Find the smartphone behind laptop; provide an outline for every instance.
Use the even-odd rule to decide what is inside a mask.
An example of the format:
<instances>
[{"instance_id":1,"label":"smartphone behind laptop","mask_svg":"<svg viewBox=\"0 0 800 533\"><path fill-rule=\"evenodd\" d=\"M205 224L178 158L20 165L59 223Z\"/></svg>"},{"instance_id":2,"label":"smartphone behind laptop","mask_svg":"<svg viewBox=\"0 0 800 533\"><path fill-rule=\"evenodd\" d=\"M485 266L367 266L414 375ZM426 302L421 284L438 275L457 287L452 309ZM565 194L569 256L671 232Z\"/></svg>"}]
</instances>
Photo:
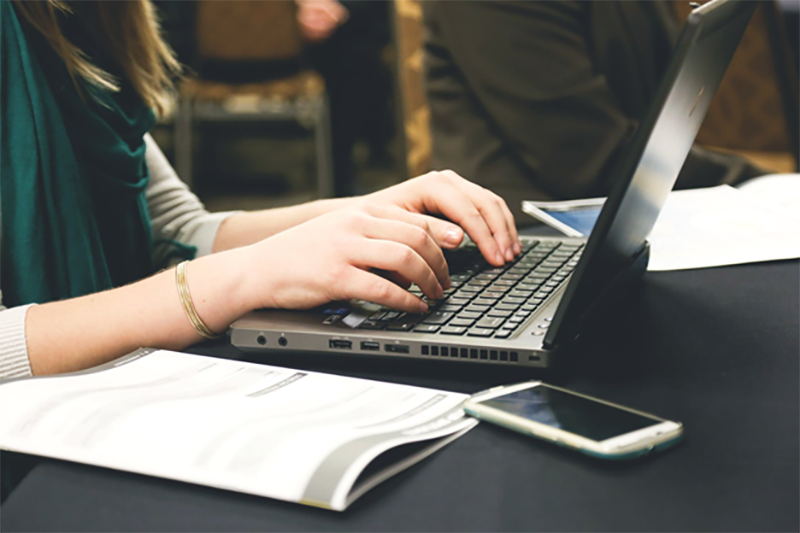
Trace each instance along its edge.
<instances>
[{"instance_id":1,"label":"smartphone behind laptop","mask_svg":"<svg viewBox=\"0 0 800 533\"><path fill-rule=\"evenodd\" d=\"M713 0L696 9L687 20L658 91L619 165L613 172L615 182L589 237L522 239L523 252L520 258L499 269L487 264L473 245L446 253L453 286L442 300L429 303L430 311L424 314L407 314L361 302L340 302L309 311L263 310L250 313L232 325L232 344L242 349L417 358L504 365L520 365L548 368L558 364L558 354L621 299L646 271L649 254L647 238L687 156L707 110L757 4L734 0Z\"/></svg>"}]
</instances>

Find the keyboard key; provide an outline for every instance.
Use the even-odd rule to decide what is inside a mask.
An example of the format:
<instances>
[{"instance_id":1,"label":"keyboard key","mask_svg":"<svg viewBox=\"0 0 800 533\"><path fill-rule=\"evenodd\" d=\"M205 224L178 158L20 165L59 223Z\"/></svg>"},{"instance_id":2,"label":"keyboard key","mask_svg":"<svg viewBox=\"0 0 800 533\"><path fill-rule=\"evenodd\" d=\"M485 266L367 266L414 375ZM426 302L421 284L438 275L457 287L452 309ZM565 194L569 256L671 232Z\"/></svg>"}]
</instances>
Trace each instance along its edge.
<instances>
[{"instance_id":1,"label":"keyboard key","mask_svg":"<svg viewBox=\"0 0 800 533\"><path fill-rule=\"evenodd\" d=\"M532 296L534 294L534 290L521 289L518 287L509 293L508 292L508 297L512 297L525 298Z\"/></svg>"},{"instance_id":2,"label":"keyboard key","mask_svg":"<svg viewBox=\"0 0 800 533\"><path fill-rule=\"evenodd\" d=\"M507 317L511 316L512 312L512 311L508 310L492 309L492 310L488 312L487 316L492 317Z\"/></svg>"},{"instance_id":3,"label":"keyboard key","mask_svg":"<svg viewBox=\"0 0 800 533\"><path fill-rule=\"evenodd\" d=\"M474 327L468 331L468 336L483 337L491 337L495 330L491 329Z\"/></svg>"},{"instance_id":4,"label":"keyboard key","mask_svg":"<svg viewBox=\"0 0 800 533\"><path fill-rule=\"evenodd\" d=\"M500 327L504 323L506 319L502 317L494 317L488 316L481 319L476 323L475 328L487 328L496 329Z\"/></svg>"},{"instance_id":5,"label":"keyboard key","mask_svg":"<svg viewBox=\"0 0 800 533\"><path fill-rule=\"evenodd\" d=\"M480 292L484 289L484 286L480 286L467 284L460 289L461 294L466 293L474 294Z\"/></svg>"},{"instance_id":6,"label":"keyboard key","mask_svg":"<svg viewBox=\"0 0 800 533\"><path fill-rule=\"evenodd\" d=\"M485 314L490 308L491 310L491 306L479 305L475 304L471 304L471 305L465 308L464 311L478 313L481 315Z\"/></svg>"},{"instance_id":7,"label":"keyboard key","mask_svg":"<svg viewBox=\"0 0 800 533\"><path fill-rule=\"evenodd\" d=\"M415 332L428 333L435 333L439 330L440 326L434 325L420 324L422 325L417 325L414 329Z\"/></svg>"},{"instance_id":8,"label":"keyboard key","mask_svg":"<svg viewBox=\"0 0 800 533\"><path fill-rule=\"evenodd\" d=\"M461 319L469 319L476 320L482 317L484 313L466 311L462 311L456 315L456 318Z\"/></svg>"},{"instance_id":9,"label":"keyboard key","mask_svg":"<svg viewBox=\"0 0 800 533\"><path fill-rule=\"evenodd\" d=\"M365 320L359 325L359 329L374 330L381 330L386 327L386 323L381 322L372 320Z\"/></svg>"},{"instance_id":10,"label":"keyboard key","mask_svg":"<svg viewBox=\"0 0 800 533\"><path fill-rule=\"evenodd\" d=\"M477 298L471 303L478 305L482 305L487 307L491 307L492 306L496 303L496 299Z\"/></svg>"},{"instance_id":11,"label":"keyboard key","mask_svg":"<svg viewBox=\"0 0 800 533\"><path fill-rule=\"evenodd\" d=\"M517 304L513 304L501 303L494 307L494 309L503 310L515 311L519 306Z\"/></svg>"},{"instance_id":12,"label":"keyboard key","mask_svg":"<svg viewBox=\"0 0 800 533\"><path fill-rule=\"evenodd\" d=\"M445 301L445 305L453 305L462 306L466 305L471 301L468 299L450 297Z\"/></svg>"},{"instance_id":13,"label":"keyboard key","mask_svg":"<svg viewBox=\"0 0 800 533\"><path fill-rule=\"evenodd\" d=\"M481 293L480 298L487 299L497 300L503 297L503 293L499 292L483 291L485 292Z\"/></svg>"},{"instance_id":14,"label":"keyboard key","mask_svg":"<svg viewBox=\"0 0 800 533\"><path fill-rule=\"evenodd\" d=\"M475 295L474 293L466 291L462 289L453 294L450 298L451 299L466 299L468 300L474 297Z\"/></svg>"},{"instance_id":15,"label":"keyboard key","mask_svg":"<svg viewBox=\"0 0 800 533\"><path fill-rule=\"evenodd\" d=\"M467 331L467 327L462 327L446 326L441 329L440 334L449 335L463 335Z\"/></svg>"},{"instance_id":16,"label":"keyboard key","mask_svg":"<svg viewBox=\"0 0 800 533\"><path fill-rule=\"evenodd\" d=\"M520 305L524 303L527 299L524 297L520 297L508 296L504 298L502 302L506 304L516 304Z\"/></svg>"},{"instance_id":17,"label":"keyboard key","mask_svg":"<svg viewBox=\"0 0 800 533\"><path fill-rule=\"evenodd\" d=\"M426 317L423 321L423 323L428 324L443 324L449 320L454 316L454 313L450 312L435 311Z\"/></svg>"},{"instance_id":18,"label":"keyboard key","mask_svg":"<svg viewBox=\"0 0 800 533\"><path fill-rule=\"evenodd\" d=\"M494 336L496 338L504 339L509 337L512 333L512 331L503 329L496 332Z\"/></svg>"},{"instance_id":19,"label":"keyboard key","mask_svg":"<svg viewBox=\"0 0 800 533\"><path fill-rule=\"evenodd\" d=\"M412 330L415 326L417 322L405 321L401 321L397 322L392 322L387 325L387 329L393 331L408 331Z\"/></svg>"},{"instance_id":20,"label":"keyboard key","mask_svg":"<svg viewBox=\"0 0 800 533\"><path fill-rule=\"evenodd\" d=\"M493 292L497 292L505 294L507 292L512 289L512 286L504 286L493 284L487 288L488 291Z\"/></svg>"},{"instance_id":21,"label":"keyboard key","mask_svg":"<svg viewBox=\"0 0 800 533\"><path fill-rule=\"evenodd\" d=\"M526 319L526 317L512 316L514 317L509 318L508 321L511 324L518 324L524 322Z\"/></svg>"},{"instance_id":22,"label":"keyboard key","mask_svg":"<svg viewBox=\"0 0 800 533\"><path fill-rule=\"evenodd\" d=\"M438 311L447 312L456 312L460 311L463 307L463 305L456 305L449 303L445 303L445 304L438 307L437 309Z\"/></svg>"},{"instance_id":23,"label":"keyboard key","mask_svg":"<svg viewBox=\"0 0 800 533\"><path fill-rule=\"evenodd\" d=\"M475 319L466 319L454 318L449 324L450 326L461 327L468 327L472 326L475 321Z\"/></svg>"}]
</instances>

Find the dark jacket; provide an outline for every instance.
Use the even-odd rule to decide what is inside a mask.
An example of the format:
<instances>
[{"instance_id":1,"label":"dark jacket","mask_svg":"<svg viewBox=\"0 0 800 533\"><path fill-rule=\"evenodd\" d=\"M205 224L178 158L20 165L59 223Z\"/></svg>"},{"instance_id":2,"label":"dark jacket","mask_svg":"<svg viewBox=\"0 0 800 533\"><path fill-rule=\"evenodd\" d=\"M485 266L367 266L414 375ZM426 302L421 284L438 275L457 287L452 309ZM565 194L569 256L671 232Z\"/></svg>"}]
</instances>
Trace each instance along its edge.
<instances>
[{"instance_id":1,"label":"dark jacket","mask_svg":"<svg viewBox=\"0 0 800 533\"><path fill-rule=\"evenodd\" d=\"M423 1L427 32L426 45L427 95L431 112L434 169L449 168L503 196L521 222L519 204L521 199L559 199L606 196L613 180L610 171L651 103L681 26L670 1L596 1L494 1L481 2ZM740 179L749 172L742 160L694 149L679 179L680 187L703 186Z\"/></svg>"}]
</instances>

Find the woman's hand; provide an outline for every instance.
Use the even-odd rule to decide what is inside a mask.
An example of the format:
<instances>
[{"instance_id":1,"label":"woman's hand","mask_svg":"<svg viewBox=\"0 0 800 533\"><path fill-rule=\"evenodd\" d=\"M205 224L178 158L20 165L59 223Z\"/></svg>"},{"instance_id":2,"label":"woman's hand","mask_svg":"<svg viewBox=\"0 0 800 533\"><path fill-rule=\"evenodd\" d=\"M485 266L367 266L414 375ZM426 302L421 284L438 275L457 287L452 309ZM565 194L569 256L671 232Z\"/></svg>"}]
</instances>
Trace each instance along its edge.
<instances>
[{"instance_id":1,"label":"woman's hand","mask_svg":"<svg viewBox=\"0 0 800 533\"><path fill-rule=\"evenodd\" d=\"M394 205L410 212L420 214L427 213L443 215L463 228L480 249L487 261L496 266L502 265L521 252L521 248L513 216L503 199L490 191L466 180L454 172L448 171L432 172L366 196L365 200L382 205ZM429 222L433 235L442 236L447 221ZM441 238L436 238L440 245L453 246L452 242Z\"/></svg>"},{"instance_id":2,"label":"woman's hand","mask_svg":"<svg viewBox=\"0 0 800 533\"><path fill-rule=\"evenodd\" d=\"M450 287L448 267L440 246L455 247L463 237L461 230L453 224L404 209L390 204L383 205L361 201L343 209L318 217L249 247L247 251L252 278L245 281L255 298L252 307L305 309L335 300L360 299L411 312L424 312L428 308L424 302L403 288L415 282L428 298L442 298L444 290Z\"/></svg>"}]
</instances>

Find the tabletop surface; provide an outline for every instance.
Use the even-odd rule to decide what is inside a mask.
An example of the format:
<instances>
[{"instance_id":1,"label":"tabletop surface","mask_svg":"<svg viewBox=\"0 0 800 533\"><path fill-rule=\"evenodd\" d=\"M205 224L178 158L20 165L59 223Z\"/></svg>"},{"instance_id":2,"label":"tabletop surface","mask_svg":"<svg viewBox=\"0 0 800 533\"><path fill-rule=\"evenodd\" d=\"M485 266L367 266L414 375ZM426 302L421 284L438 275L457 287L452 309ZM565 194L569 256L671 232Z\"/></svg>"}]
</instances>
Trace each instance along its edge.
<instances>
[{"instance_id":1,"label":"tabletop surface","mask_svg":"<svg viewBox=\"0 0 800 533\"><path fill-rule=\"evenodd\" d=\"M685 423L685 441L671 450L632 462L610 462L593 459L484 423L440 452L373 489L342 514L231 492L60 461L42 460L3 504L0 529L7 531L528 531L606 530L635 531L798 531L800 492L800 394L800 270L798 260L691 271L648 273L640 296L630 302L630 312L620 316L582 352L562 384L576 390ZM471 393L496 385L537 377L520 369L497 369L440 362L390 361L322 357L280 358L246 355L223 343L197 346L196 353L311 369Z\"/></svg>"}]
</instances>

